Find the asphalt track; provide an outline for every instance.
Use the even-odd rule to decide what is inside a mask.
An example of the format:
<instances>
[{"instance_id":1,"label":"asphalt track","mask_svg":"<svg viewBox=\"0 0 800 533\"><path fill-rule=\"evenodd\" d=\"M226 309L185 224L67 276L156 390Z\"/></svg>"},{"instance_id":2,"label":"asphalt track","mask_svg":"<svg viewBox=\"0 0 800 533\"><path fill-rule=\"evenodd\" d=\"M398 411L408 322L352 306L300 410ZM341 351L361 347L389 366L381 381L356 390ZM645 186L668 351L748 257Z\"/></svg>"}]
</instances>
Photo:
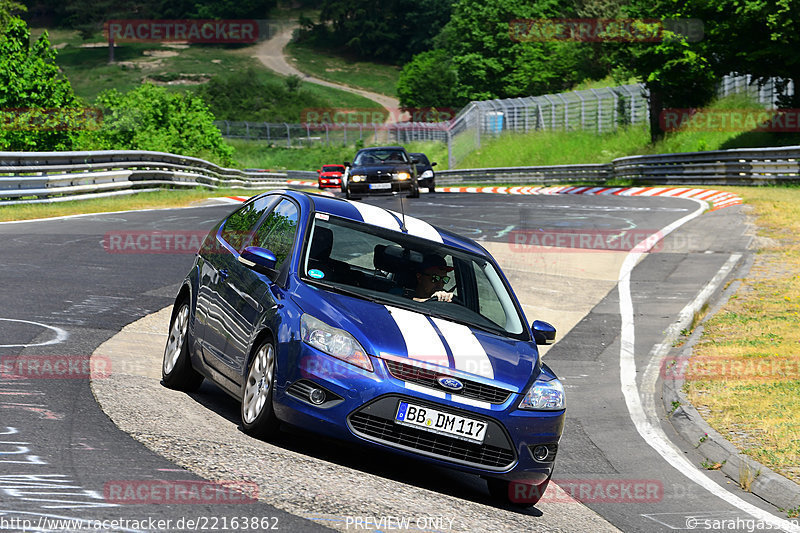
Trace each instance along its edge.
<instances>
[{"instance_id":1,"label":"asphalt track","mask_svg":"<svg viewBox=\"0 0 800 533\"><path fill-rule=\"evenodd\" d=\"M471 195L439 194L404 203L406 212L483 242L497 257L526 306L528 318L550 320L566 335L545 356L568 389L568 417L554 476L567 490L589 486L593 491L579 499L622 531L714 530L705 525L721 525L727 532L757 529L753 516L714 495L662 457L642 436L632 421L620 378L620 295L615 279L580 275L584 265L608 262L607 272L621 265L618 251L577 250L569 263L526 248L536 234L562 235L579 230L606 236L623 229L655 232L697 209L696 202L666 198ZM113 232L202 232L233 208L228 206L122 213L0 225L0 358L5 362L44 360L81 361L128 324L168 306L191 263L191 253L109 253L108 242ZM269 505L270 495L261 493L260 503L230 503L230 492L199 504L165 503L153 497L139 504L114 504L108 493L120 484L150 486L157 480L200 481L199 477L156 454L117 428L95 403L87 378L55 379L32 375L19 379L5 373L0 376L0 529L22 530L10 520L31 520L34 525L44 517L69 517L86 521L121 518L136 521L128 530L179 529L178 520L214 518L219 531L224 517L264 518L286 532L325 529L322 521L299 518ZM688 222L666 238L657 252L644 256L631 274L630 289L636 333L632 351L637 370L646 368L651 351L680 312L735 254L747 257L749 240L741 206L704 214ZM384 457L366 457L388 481L457 497L463 517L483 512L487 494L473 478L436 471L427 476L387 465ZM565 496L527 511L505 510L512 517L539 530L590 530L591 522L568 528L573 501ZM334 444L310 447L302 435L289 438L301 455L321 457L357 474L365 469ZM696 470L688 475L705 477L753 506L778 516L776 509L739 489L719 473ZM693 465L704 460L672 430L662 406L660 428ZM226 414L231 402L211 392L205 406L195 402L194 408ZM642 497L614 497L609 489L641 486L656 489ZM583 294L597 303L578 316L573 310ZM400 211L394 198L369 201ZM348 500L347 488L335 485L342 501ZM134 397L127 406L134 413L139 408ZM173 520L167 528L151 520ZM159 413L139 413L146 418L158 418ZM642 388L641 370L634 380Z\"/></svg>"}]
</instances>

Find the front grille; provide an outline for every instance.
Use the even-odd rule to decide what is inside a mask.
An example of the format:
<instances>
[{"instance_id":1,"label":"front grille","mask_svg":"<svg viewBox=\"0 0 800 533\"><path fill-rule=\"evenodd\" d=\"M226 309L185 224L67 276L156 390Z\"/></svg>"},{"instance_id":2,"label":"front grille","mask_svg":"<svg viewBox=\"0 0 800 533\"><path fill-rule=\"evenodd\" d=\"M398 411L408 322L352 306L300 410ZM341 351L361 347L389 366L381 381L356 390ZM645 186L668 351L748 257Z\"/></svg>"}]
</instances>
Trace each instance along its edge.
<instances>
[{"instance_id":1,"label":"front grille","mask_svg":"<svg viewBox=\"0 0 800 533\"><path fill-rule=\"evenodd\" d=\"M494 404L504 404L507 400L512 391L488 385L475 381L460 379L464 386L461 390L453 391L440 386L436 378L448 375L423 368L392 360L385 360L388 370L393 377L401 380L418 384L447 392L451 394L465 397Z\"/></svg>"},{"instance_id":2,"label":"front grille","mask_svg":"<svg viewBox=\"0 0 800 533\"><path fill-rule=\"evenodd\" d=\"M441 458L448 459L474 466L502 469L511 465L515 460L515 455L512 449L507 449L491 445L472 443L449 437L397 424L391 420L362 412L356 412L351 415L349 420L354 431L366 437L385 443L392 444Z\"/></svg>"}]
</instances>

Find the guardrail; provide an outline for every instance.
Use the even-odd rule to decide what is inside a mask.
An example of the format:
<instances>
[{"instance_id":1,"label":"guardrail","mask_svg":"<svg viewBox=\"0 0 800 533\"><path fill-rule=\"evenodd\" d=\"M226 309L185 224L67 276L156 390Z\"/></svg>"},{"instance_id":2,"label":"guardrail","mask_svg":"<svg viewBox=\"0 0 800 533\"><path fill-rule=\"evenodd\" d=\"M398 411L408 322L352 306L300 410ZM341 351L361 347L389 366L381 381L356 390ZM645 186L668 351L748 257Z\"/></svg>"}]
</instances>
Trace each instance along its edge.
<instances>
[{"instance_id":1,"label":"guardrail","mask_svg":"<svg viewBox=\"0 0 800 533\"><path fill-rule=\"evenodd\" d=\"M61 201L152 190L156 187L189 187L259 189L284 188L293 181L317 180L315 171L264 172L224 168L200 159L159 152L143 151L99 151L95 152L0 152L0 205ZM463 183L515 183L538 184L589 183L603 185L611 180L650 185L753 185L800 182L800 146L775 148L761 148L625 157L616 159L608 164L589 164L452 170L438 171L437 183L441 185Z\"/></svg>"},{"instance_id":2,"label":"guardrail","mask_svg":"<svg viewBox=\"0 0 800 533\"><path fill-rule=\"evenodd\" d=\"M308 173L272 173L224 168L201 159L153 151L99 151L89 152L0 152L0 204L48 202L138 192L142 189L153 190L153 187L188 187L260 189L285 187L288 179L304 179Z\"/></svg>"}]
</instances>

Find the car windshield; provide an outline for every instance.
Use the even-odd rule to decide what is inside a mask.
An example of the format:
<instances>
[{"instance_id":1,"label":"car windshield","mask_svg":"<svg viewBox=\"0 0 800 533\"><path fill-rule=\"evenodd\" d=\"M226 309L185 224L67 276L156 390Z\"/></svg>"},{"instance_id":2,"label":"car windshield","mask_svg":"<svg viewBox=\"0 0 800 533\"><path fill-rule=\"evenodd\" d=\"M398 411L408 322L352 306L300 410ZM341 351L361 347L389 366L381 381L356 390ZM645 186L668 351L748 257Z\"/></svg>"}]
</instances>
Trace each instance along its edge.
<instances>
[{"instance_id":1,"label":"car windshield","mask_svg":"<svg viewBox=\"0 0 800 533\"><path fill-rule=\"evenodd\" d=\"M417 154L409 154L413 157L411 158L417 159L419 167L420 166L429 166L430 164L429 160L428 159L425 154L419 153Z\"/></svg>"},{"instance_id":2,"label":"car windshield","mask_svg":"<svg viewBox=\"0 0 800 533\"><path fill-rule=\"evenodd\" d=\"M322 169L323 172L342 172L344 168L343 166L333 165L329 166L323 166Z\"/></svg>"},{"instance_id":3,"label":"car windshield","mask_svg":"<svg viewBox=\"0 0 800 533\"><path fill-rule=\"evenodd\" d=\"M371 150L360 152L356 157L354 164L359 166L380 164L387 163L409 163L403 151L399 150L386 149L384 150Z\"/></svg>"},{"instance_id":4,"label":"car windshield","mask_svg":"<svg viewBox=\"0 0 800 533\"><path fill-rule=\"evenodd\" d=\"M306 246L300 274L304 280L328 289L443 318L526 341L527 334L519 311L505 283L493 264L480 256L402 233L317 212ZM452 301L424 300L430 295L423 292L433 282L438 283L436 289L453 293Z\"/></svg>"}]
</instances>

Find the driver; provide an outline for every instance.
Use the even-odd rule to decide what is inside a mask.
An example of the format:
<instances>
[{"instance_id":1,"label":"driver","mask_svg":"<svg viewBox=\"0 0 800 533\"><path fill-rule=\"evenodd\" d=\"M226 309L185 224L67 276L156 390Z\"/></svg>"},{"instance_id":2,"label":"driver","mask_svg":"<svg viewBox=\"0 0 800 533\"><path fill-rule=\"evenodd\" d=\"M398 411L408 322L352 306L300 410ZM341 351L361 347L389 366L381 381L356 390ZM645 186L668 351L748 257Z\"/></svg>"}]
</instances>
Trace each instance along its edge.
<instances>
[{"instance_id":1,"label":"driver","mask_svg":"<svg viewBox=\"0 0 800 533\"><path fill-rule=\"evenodd\" d=\"M425 301L433 298L439 301L451 302L454 294L444 290L444 285L450 281L450 277L446 274L454 269L448 266L444 258L436 254L426 254L416 274L417 281L417 285L413 295L414 301Z\"/></svg>"}]
</instances>

